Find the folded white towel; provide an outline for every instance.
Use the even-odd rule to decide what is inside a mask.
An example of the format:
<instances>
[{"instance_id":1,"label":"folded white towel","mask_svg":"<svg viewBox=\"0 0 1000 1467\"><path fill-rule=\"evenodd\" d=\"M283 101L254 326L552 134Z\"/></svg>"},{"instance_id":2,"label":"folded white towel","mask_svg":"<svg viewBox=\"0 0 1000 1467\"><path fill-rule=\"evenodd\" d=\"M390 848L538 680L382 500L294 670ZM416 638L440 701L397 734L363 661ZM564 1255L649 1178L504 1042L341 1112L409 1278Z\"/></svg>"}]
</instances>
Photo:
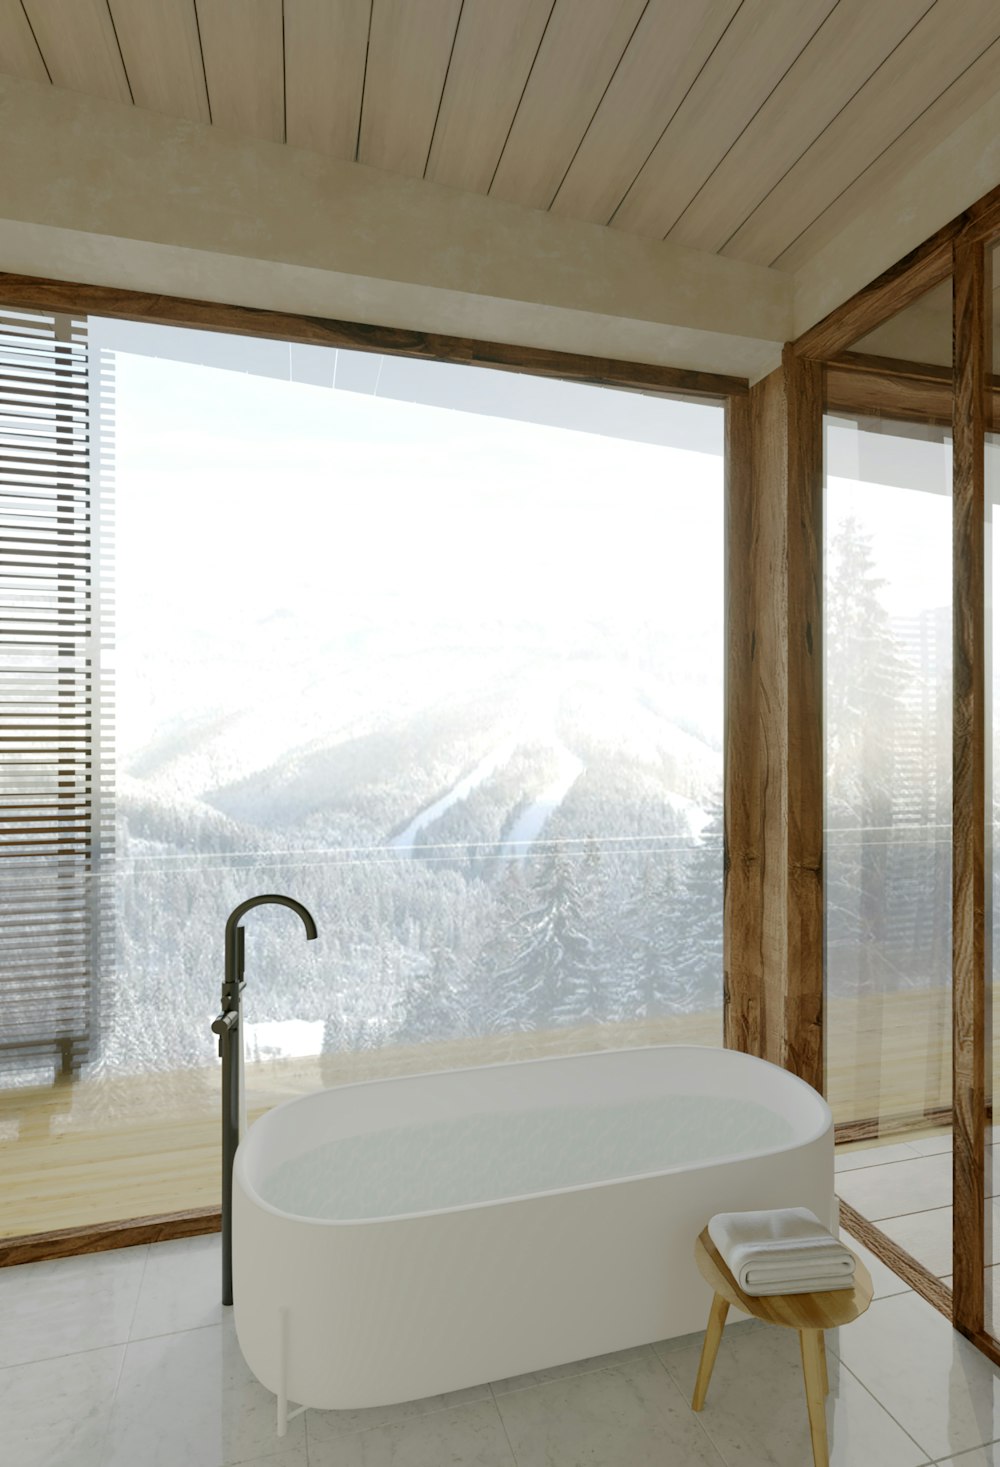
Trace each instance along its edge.
<instances>
[{"instance_id":1,"label":"folded white towel","mask_svg":"<svg viewBox=\"0 0 1000 1467\"><path fill-rule=\"evenodd\" d=\"M849 1250L838 1242L807 1208L794 1208L765 1211L718 1214L709 1221L709 1235L740 1287L746 1293L753 1296L826 1291L853 1287L855 1260Z\"/></svg>"}]
</instances>

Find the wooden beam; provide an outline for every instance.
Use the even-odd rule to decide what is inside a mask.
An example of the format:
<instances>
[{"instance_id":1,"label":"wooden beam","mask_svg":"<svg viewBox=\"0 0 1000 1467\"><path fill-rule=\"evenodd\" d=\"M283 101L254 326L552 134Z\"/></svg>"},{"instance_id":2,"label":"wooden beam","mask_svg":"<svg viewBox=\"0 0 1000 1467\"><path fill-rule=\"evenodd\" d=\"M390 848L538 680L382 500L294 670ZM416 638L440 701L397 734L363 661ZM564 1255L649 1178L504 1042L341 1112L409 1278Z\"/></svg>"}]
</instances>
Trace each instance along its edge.
<instances>
[{"instance_id":1,"label":"wooden beam","mask_svg":"<svg viewBox=\"0 0 1000 1467\"><path fill-rule=\"evenodd\" d=\"M826 361L851 347L881 324L947 278L951 268L952 243L956 232L954 223L946 226L848 300L837 307L797 339L793 348L797 355L814 360Z\"/></svg>"},{"instance_id":2,"label":"wooden beam","mask_svg":"<svg viewBox=\"0 0 1000 1467\"><path fill-rule=\"evenodd\" d=\"M954 634L953 661L953 1176L954 1320L957 1328L973 1337L982 1333L985 1248L984 1236L986 952L985 909L985 473L985 394L988 302L986 250L982 241L958 241L954 246L953 598Z\"/></svg>"},{"instance_id":3,"label":"wooden beam","mask_svg":"<svg viewBox=\"0 0 1000 1467\"><path fill-rule=\"evenodd\" d=\"M788 418L787 517L788 604L787 899L788 938L785 1004L784 1065L822 1092L824 1088L823 1013L823 856L824 806L822 609L823 483L823 373L821 364L799 357L787 347L783 359Z\"/></svg>"},{"instance_id":4,"label":"wooden beam","mask_svg":"<svg viewBox=\"0 0 1000 1467\"><path fill-rule=\"evenodd\" d=\"M760 904L761 941L760 1056L780 1066L784 1058L784 1023L787 941L786 837L787 833L787 542L785 518L787 507L787 416L783 372L779 369L750 389L753 517L750 575L755 594L752 604L752 655L750 671L753 681L752 721L742 731L751 748L748 767L760 804L761 867L756 897Z\"/></svg>"},{"instance_id":5,"label":"wooden beam","mask_svg":"<svg viewBox=\"0 0 1000 1467\"><path fill-rule=\"evenodd\" d=\"M952 392L950 374L947 381L939 383L887 374L877 370L861 371L842 365L839 361L826 367L826 384L825 403L829 411L863 416L880 417L905 422L925 422L950 427L952 419Z\"/></svg>"},{"instance_id":6,"label":"wooden beam","mask_svg":"<svg viewBox=\"0 0 1000 1467\"><path fill-rule=\"evenodd\" d=\"M153 323L359 351L458 363L668 395L711 399L748 394L747 380L697 371L434 334L114 288L0 273L0 306L68 313L94 314Z\"/></svg>"},{"instance_id":7,"label":"wooden beam","mask_svg":"<svg viewBox=\"0 0 1000 1467\"><path fill-rule=\"evenodd\" d=\"M763 1054L763 1013L764 959L763 955L764 797L766 782L758 762L763 748L751 732L759 727L759 691L755 667L758 582L754 574L757 519L754 512L749 398L729 398L726 409L725 469L726 568L725 597L726 648L724 809L725 813L723 958L724 984L724 1042L727 1047L755 1055Z\"/></svg>"},{"instance_id":8,"label":"wooden beam","mask_svg":"<svg viewBox=\"0 0 1000 1467\"><path fill-rule=\"evenodd\" d=\"M952 1313L952 1294L946 1285L922 1264L842 1199L838 1199L841 1227L873 1253L917 1293L950 1320Z\"/></svg>"},{"instance_id":9,"label":"wooden beam","mask_svg":"<svg viewBox=\"0 0 1000 1467\"><path fill-rule=\"evenodd\" d=\"M986 243L1000 234L1000 189L999 185L946 224L928 239L801 335L794 343L795 354L826 362L841 353L948 277L952 268L953 250L961 242L968 244Z\"/></svg>"},{"instance_id":10,"label":"wooden beam","mask_svg":"<svg viewBox=\"0 0 1000 1467\"><path fill-rule=\"evenodd\" d=\"M221 1231L221 1213L217 1206L181 1212L51 1231L0 1240L0 1268L34 1262L201 1235Z\"/></svg>"},{"instance_id":11,"label":"wooden beam","mask_svg":"<svg viewBox=\"0 0 1000 1467\"><path fill-rule=\"evenodd\" d=\"M727 877L726 900L727 1041L748 1048L823 1089L823 833L822 662L821 651L822 367L786 351L782 368L751 388L749 408L749 471L730 468L728 575ZM739 409L731 405L730 457L746 435Z\"/></svg>"}]
</instances>

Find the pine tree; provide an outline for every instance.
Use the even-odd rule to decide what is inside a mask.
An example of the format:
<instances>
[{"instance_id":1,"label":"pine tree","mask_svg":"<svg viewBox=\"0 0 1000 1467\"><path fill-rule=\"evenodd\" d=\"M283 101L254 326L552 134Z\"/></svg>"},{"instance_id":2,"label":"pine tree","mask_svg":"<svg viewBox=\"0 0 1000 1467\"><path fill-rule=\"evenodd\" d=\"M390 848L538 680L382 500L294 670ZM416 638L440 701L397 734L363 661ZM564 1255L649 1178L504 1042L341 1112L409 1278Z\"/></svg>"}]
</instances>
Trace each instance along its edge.
<instances>
[{"instance_id":1,"label":"pine tree","mask_svg":"<svg viewBox=\"0 0 1000 1467\"><path fill-rule=\"evenodd\" d=\"M671 1005L685 1012L714 1007L722 995L723 853L725 833L721 794L711 803L709 817L696 844L687 852L683 872L683 899L681 911L681 930L677 943L677 990Z\"/></svg>"},{"instance_id":2,"label":"pine tree","mask_svg":"<svg viewBox=\"0 0 1000 1467\"><path fill-rule=\"evenodd\" d=\"M600 979L598 961L587 925L585 905L573 859L554 845L537 861L516 926L511 960L499 975L503 986L511 985L523 995L534 1026L543 1027L556 1023L593 1021L601 1016L592 1011Z\"/></svg>"},{"instance_id":3,"label":"pine tree","mask_svg":"<svg viewBox=\"0 0 1000 1467\"><path fill-rule=\"evenodd\" d=\"M899 713L899 694L904 678L903 663L880 594L885 582L875 574L870 536L849 516L832 541L826 595L827 826L831 832L844 831L830 864L827 899L833 982L844 985L846 959L853 969L853 986L862 990L876 987L876 970L885 960L888 832L893 822L893 761L894 725Z\"/></svg>"}]
</instances>

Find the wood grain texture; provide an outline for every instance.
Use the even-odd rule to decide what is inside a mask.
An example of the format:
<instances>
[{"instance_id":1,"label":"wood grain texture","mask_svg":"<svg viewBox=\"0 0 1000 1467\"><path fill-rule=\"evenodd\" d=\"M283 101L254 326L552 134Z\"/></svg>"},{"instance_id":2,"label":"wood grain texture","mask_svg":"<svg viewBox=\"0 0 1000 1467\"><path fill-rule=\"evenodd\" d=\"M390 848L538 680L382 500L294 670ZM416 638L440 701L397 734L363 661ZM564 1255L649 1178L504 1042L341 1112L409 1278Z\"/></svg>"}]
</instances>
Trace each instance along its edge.
<instances>
[{"instance_id":1,"label":"wood grain texture","mask_svg":"<svg viewBox=\"0 0 1000 1467\"><path fill-rule=\"evenodd\" d=\"M881 417L904 422L926 422L950 427L952 418L952 392L950 378L946 381L921 380L880 371L876 368L865 370L838 363L827 366L825 400L828 411L870 417Z\"/></svg>"},{"instance_id":2,"label":"wood grain texture","mask_svg":"<svg viewBox=\"0 0 1000 1467\"><path fill-rule=\"evenodd\" d=\"M211 121L194 0L108 0L133 98L137 106L173 116L207 123Z\"/></svg>"},{"instance_id":3,"label":"wood grain texture","mask_svg":"<svg viewBox=\"0 0 1000 1467\"><path fill-rule=\"evenodd\" d=\"M739 1047L741 1030L757 1036L758 1053L823 1089L823 797L821 609L822 553L822 368L787 351L781 368L750 389L750 504L733 522L726 567L732 580L729 634L733 637L727 665L730 726L727 735L727 902L726 962L730 1032ZM739 614L746 620L742 632L734 625ZM737 565L740 546L748 564Z\"/></svg>"},{"instance_id":4,"label":"wood grain texture","mask_svg":"<svg viewBox=\"0 0 1000 1467\"><path fill-rule=\"evenodd\" d=\"M779 369L752 387L750 395L752 498L751 562L750 575L754 593L752 632L753 719L747 730L754 743L745 756L760 804L757 825L762 848L756 898L760 903L761 988L760 993L760 1056L781 1066L784 1054L788 914L787 909L787 709L788 705L787 508L787 409L783 371Z\"/></svg>"},{"instance_id":5,"label":"wood grain texture","mask_svg":"<svg viewBox=\"0 0 1000 1467\"><path fill-rule=\"evenodd\" d=\"M829 1467L829 1455L825 1411L825 1397L828 1391L828 1382L825 1361L825 1348L821 1332L817 1330L802 1330L800 1334L800 1352L804 1379L814 1467Z\"/></svg>"},{"instance_id":6,"label":"wood grain texture","mask_svg":"<svg viewBox=\"0 0 1000 1467\"><path fill-rule=\"evenodd\" d=\"M24 9L20 0L0 0L0 72L44 84L50 79Z\"/></svg>"},{"instance_id":7,"label":"wood grain texture","mask_svg":"<svg viewBox=\"0 0 1000 1467\"><path fill-rule=\"evenodd\" d=\"M992 4L975 4L963 9L960 24L952 6L937 4L932 7L788 171L723 248L724 255L769 265L779 258L837 196L905 132L906 128L968 68L1000 36L1000 12Z\"/></svg>"},{"instance_id":8,"label":"wood grain texture","mask_svg":"<svg viewBox=\"0 0 1000 1467\"><path fill-rule=\"evenodd\" d=\"M284 0L286 119L286 140L290 145L317 151L348 162L355 159L357 151L372 0Z\"/></svg>"},{"instance_id":9,"label":"wood grain texture","mask_svg":"<svg viewBox=\"0 0 1000 1467\"><path fill-rule=\"evenodd\" d=\"M837 0L744 0L672 116L664 116L663 132L610 221L617 227L659 239L667 234L801 52L808 45L835 6ZM760 150L766 157L770 147L765 143Z\"/></svg>"},{"instance_id":10,"label":"wood grain texture","mask_svg":"<svg viewBox=\"0 0 1000 1467\"><path fill-rule=\"evenodd\" d=\"M448 71L463 0L378 0L373 2L358 154L358 161L414 177L424 175Z\"/></svg>"},{"instance_id":11,"label":"wood grain texture","mask_svg":"<svg viewBox=\"0 0 1000 1467\"><path fill-rule=\"evenodd\" d=\"M986 984L985 834L986 814L985 759L985 380L987 369L987 264L984 243L959 241L954 251L953 591L954 621L953 666L953 827L952 860L954 1118L953 1122L954 1314L956 1324L972 1335L982 1332L985 1247L984 1228Z\"/></svg>"},{"instance_id":12,"label":"wood grain texture","mask_svg":"<svg viewBox=\"0 0 1000 1467\"><path fill-rule=\"evenodd\" d=\"M827 364L825 401L829 410L855 412L861 415L893 417L908 421L924 421L951 427L953 412L953 375L951 370L932 363L911 362L859 353L845 352ZM1000 376L991 373L986 380L986 423L989 430L1000 428ZM994 295L994 313L998 306Z\"/></svg>"},{"instance_id":13,"label":"wood grain texture","mask_svg":"<svg viewBox=\"0 0 1000 1467\"><path fill-rule=\"evenodd\" d=\"M723 952L725 1046L758 1056L763 1053L764 957L763 953L764 797L766 783L756 762L762 752L757 735L760 717L759 690L756 665L755 533L750 410L749 397L727 400L725 452L725 625L726 629L724 802L725 822Z\"/></svg>"},{"instance_id":14,"label":"wood grain texture","mask_svg":"<svg viewBox=\"0 0 1000 1467\"><path fill-rule=\"evenodd\" d=\"M824 985L823 894L824 796L822 610L823 562L823 371L819 363L805 361L786 348L783 360L788 418L787 520L788 602L788 724L787 747L788 892L787 901L788 937L785 1008L785 1066L822 1092L824 1088L823 1018Z\"/></svg>"},{"instance_id":15,"label":"wood grain texture","mask_svg":"<svg viewBox=\"0 0 1000 1467\"><path fill-rule=\"evenodd\" d=\"M94 314L286 341L477 365L537 375L693 397L722 397L748 394L746 379L674 368L458 338L182 298L0 273L0 303L13 307Z\"/></svg>"},{"instance_id":16,"label":"wood grain texture","mask_svg":"<svg viewBox=\"0 0 1000 1467\"><path fill-rule=\"evenodd\" d=\"M489 191L492 196L531 208L548 209L646 7L646 0L556 0ZM572 87L564 84L567 75L573 79Z\"/></svg>"},{"instance_id":17,"label":"wood grain texture","mask_svg":"<svg viewBox=\"0 0 1000 1467\"><path fill-rule=\"evenodd\" d=\"M282 16L281 0L196 0L196 5L212 123L255 138L279 142L285 139Z\"/></svg>"},{"instance_id":18,"label":"wood grain texture","mask_svg":"<svg viewBox=\"0 0 1000 1467\"><path fill-rule=\"evenodd\" d=\"M872 1280L865 1265L855 1256L854 1288L799 1294L760 1296L747 1295L739 1286L712 1240L706 1226L699 1235L695 1247L695 1261L702 1276L714 1292L747 1315L768 1324L798 1330L820 1330L847 1326L868 1309L873 1295Z\"/></svg>"},{"instance_id":19,"label":"wood grain texture","mask_svg":"<svg viewBox=\"0 0 1000 1467\"><path fill-rule=\"evenodd\" d=\"M508 0L500 7L492 0L464 0L426 169L425 177L450 186L487 194L553 8L553 0Z\"/></svg>"},{"instance_id":20,"label":"wood grain texture","mask_svg":"<svg viewBox=\"0 0 1000 1467\"><path fill-rule=\"evenodd\" d=\"M950 1320L952 1316L952 1293L944 1283L919 1262L842 1199L838 1199L841 1228L866 1247L895 1273L911 1288L941 1313Z\"/></svg>"},{"instance_id":21,"label":"wood grain texture","mask_svg":"<svg viewBox=\"0 0 1000 1467\"><path fill-rule=\"evenodd\" d=\"M837 1122L835 1126L835 1138L837 1146L870 1141L892 1135L900 1136L918 1133L930 1128L950 1128L952 1123L952 1106L932 1106L913 1112L886 1116L878 1115Z\"/></svg>"},{"instance_id":22,"label":"wood grain texture","mask_svg":"<svg viewBox=\"0 0 1000 1467\"><path fill-rule=\"evenodd\" d=\"M849 349L896 313L916 301L928 291L948 278L952 267L952 243L965 221L965 215L958 221L952 221L797 338L793 346L797 354L809 358L826 361Z\"/></svg>"},{"instance_id":23,"label":"wood grain texture","mask_svg":"<svg viewBox=\"0 0 1000 1467\"><path fill-rule=\"evenodd\" d=\"M835 198L774 262L776 267L793 273L817 254L852 222L881 200L884 194L902 175L927 155L940 140L959 127L995 94L1000 63L1000 41L996 41L905 129L894 143L857 176L853 183Z\"/></svg>"},{"instance_id":24,"label":"wood grain texture","mask_svg":"<svg viewBox=\"0 0 1000 1467\"><path fill-rule=\"evenodd\" d=\"M665 233L674 241L713 252L718 252L735 232L908 31L930 7L934 0L901 0L890 6L871 5L870 0L840 0L756 112L690 203Z\"/></svg>"},{"instance_id":25,"label":"wood grain texture","mask_svg":"<svg viewBox=\"0 0 1000 1467\"><path fill-rule=\"evenodd\" d=\"M740 0L650 0L551 205L554 212L603 224L610 219L740 5Z\"/></svg>"},{"instance_id":26,"label":"wood grain texture","mask_svg":"<svg viewBox=\"0 0 1000 1467\"><path fill-rule=\"evenodd\" d=\"M56 1230L0 1240L0 1268L41 1261L202 1235L221 1231L221 1211L217 1206L91 1226Z\"/></svg>"},{"instance_id":27,"label":"wood grain texture","mask_svg":"<svg viewBox=\"0 0 1000 1467\"><path fill-rule=\"evenodd\" d=\"M107 0L75 0L72 5L61 4L58 0L23 0L24 8L49 75L54 85L115 101L130 103L132 99Z\"/></svg>"},{"instance_id":28,"label":"wood grain texture","mask_svg":"<svg viewBox=\"0 0 1000 1467\"><path fill-rule=\"evenodd\" d=\"M728 1300L720 1294L714 1294L708 1322L705 1333L691 1405L693 1411L700 1412L703 1408L727 1317L731 1306Z\"/></svg>"}]
</instances>

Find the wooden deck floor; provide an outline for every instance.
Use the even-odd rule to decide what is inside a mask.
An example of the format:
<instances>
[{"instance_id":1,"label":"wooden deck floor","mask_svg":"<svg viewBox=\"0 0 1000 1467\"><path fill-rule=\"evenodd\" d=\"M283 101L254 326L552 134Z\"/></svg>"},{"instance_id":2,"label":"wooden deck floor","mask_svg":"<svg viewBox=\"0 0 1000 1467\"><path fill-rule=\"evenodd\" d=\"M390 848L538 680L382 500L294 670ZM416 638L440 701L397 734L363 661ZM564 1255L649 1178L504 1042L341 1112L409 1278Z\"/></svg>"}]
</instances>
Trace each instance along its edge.
<instances>
[{"instance_id":1,"label":"wooden deck floor","mask_svg":"<svg viewBox=\"0 0 1000 1467\"><path fill-rule=\"evenodd\" d=\"M0 1090L0 1238L214 1205L219 1199L219 1070L213 1068L58 1083L50 1087ZM829 1095L837 1119L908 1114L950 1104L950 1039L947 994L925 992L831 1004L829 1019ZM251 1117L288 1098L326 1086L368 1078L602 1048L661 1043L721 1044L721 1011L634 1024L396 1048L361 1054L268 1062L248 1067L247 1092Z\"/></svg>"}]
</instances>

